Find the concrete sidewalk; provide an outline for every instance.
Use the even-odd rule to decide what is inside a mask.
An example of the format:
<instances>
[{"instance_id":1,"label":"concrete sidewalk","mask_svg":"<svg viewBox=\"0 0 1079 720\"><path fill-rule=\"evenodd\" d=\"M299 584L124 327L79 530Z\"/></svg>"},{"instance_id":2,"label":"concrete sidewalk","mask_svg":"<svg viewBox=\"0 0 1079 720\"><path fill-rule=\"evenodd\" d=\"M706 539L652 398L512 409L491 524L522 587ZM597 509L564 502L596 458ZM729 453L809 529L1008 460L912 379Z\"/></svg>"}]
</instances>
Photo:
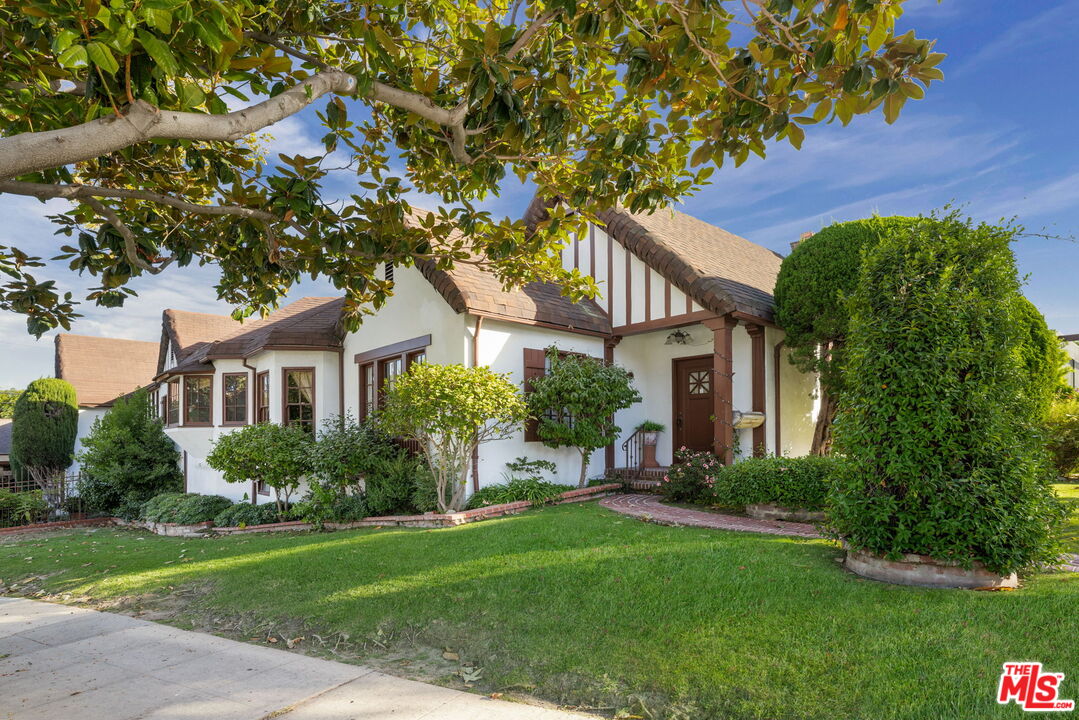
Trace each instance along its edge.
<instances>
[{"instance_id":1,"label":"concrete sidewalk","mask_svg":"<svg viewBox=\"0 0 1079 720\"><path fill-rule=\"evenodd\" d=\"M290 720L582 720L584 715L495 700L476 695L398 678L365 668L182 630L120 615L14 598L0 598L0 720L125 720L146 719L177 720L259 720L269 715Z\"/></svg>"}]
</instances>

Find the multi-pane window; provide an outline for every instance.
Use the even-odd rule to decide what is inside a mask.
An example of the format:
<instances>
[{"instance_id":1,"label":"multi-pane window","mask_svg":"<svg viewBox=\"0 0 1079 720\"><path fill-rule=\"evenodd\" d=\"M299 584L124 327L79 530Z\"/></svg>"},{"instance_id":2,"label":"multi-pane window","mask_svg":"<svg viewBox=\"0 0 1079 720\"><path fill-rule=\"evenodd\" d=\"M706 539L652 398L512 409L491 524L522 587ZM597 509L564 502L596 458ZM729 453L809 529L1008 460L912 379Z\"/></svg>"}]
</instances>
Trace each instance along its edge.
<instances>
[{"instance_id":1,"label":"multi-pane window","mask_svg":"<svg viewBox=\"0 0 1079 720\"><path fill-rule=\"evenodd\" d=\"M222 375L223 389L223 424L245 424L247 420L248 397L247 392L247 381L248 377L246 373L226 373Z\"/></svg>"},{"instance_id":2,"label":"multi-pane window","mask_svg":"<svg viewBox=\"0 0 1079 720\"><path fill-rule=\"evenodd\" d=\"M361 419L364 419L371 415L376 409L377 390L376 381L376 372L374 363L368 363L360 367L361 394L360 405Z\"/></svg>"},{"instance_id":3,"label":"multi-pane window","mask_svg":"<svg viewBox=\"0 0 1079 720\"><path fill-rule=\"evenodd\" d=\"M212 424L212 385L213 377L209 375L184 376L184 423L194 425Z\"/></svg>"},{"instance_id":4,"label":"multi-pane window","mask_svg":"<svg viewBox=\"0 0 1079 720\"><path fill-rule=\"evenodd\" d=\"M414 364L426 362L426 349L410 353L407 356L406 370Z\"/></svg>"},{"instance_id":5,"label":"multi-pane window","mask_svg":"<svg viewBox=\"0 0 1079 720\"><path fill-rule=\"evenodd\" d=\"M283 370L284 382L283 425L299 425L313 433L315 425L314 388L314 368L287 368Z\"/></svg>"},{"instance_id":6,"label":"multi-pane window","mask_svg":"<svg viewBox=\"0 0 1079 720\"><path fill-rule=\"evenodd\" d=\"M256 423L264 423L269 421L270 394L269 375L269 371L264 371L256 374Z\"/></svg>"},{"instance_id":7,"label":"multi-pane window","mask_svg":"<svg viewBox=\"0 0 1079 720\"><path fill-rule=\"evenodd\" d=\"M392 390L398 376L402 373L403 367L403 361L402 357L395 357L384 360L380 362L380 369L381 389L383 396Z\"/></svg>"},{"instance_id":8,"label":"multi-pane window","mask_svg":"<svg viewBox=\"0 0 1079 720\"><path fill-rule=\"evenodd\" d=\"M169 381L167 387L166 410L166 423L169 425L177 425L180 421L180 386L179 379L174 379Z\"/></svg>"}]
</instances>

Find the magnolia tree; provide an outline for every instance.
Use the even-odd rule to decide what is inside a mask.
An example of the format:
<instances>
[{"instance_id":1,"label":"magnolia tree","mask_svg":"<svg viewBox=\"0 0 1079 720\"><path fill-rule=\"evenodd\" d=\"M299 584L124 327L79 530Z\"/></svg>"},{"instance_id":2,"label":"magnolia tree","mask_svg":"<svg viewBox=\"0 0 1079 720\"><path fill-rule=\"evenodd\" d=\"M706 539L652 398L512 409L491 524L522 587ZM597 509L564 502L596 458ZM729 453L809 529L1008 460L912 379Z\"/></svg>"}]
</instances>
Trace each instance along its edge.
<instances>
[{"instance_id":1,"label":"magnolia tree","mask_svg":"<svg viewBox=\"0 0 1079 720\"><path fill-rule=\"evenodd\" d=\"M419 441L435 479L438 505L440 512L461 510L465 496L469 466L480 444L510 436L527 417L527 406L516 388L505 375L492 372L488 367L465 368L461 365L415 364L388 389L380 416L381 426L389 432Z\"/></svg>"},{"instance_id":2,"label":"magnolia tree","mask_svg":"<svg viewBox=\"0 0 1079 720\"><path fill-rule=\"evenodd\" d=\"M207 458L208 466L222 473L225 482L236 483L254 482L273 489L279 518L283 518L292 494L297 490L302 479L311 473L311 434L302 427L262 423L247 426L218 438Z\"/></svg>"},{"instance_id":3,"label":"magnolia tree","mask_svg":"<svg viewBox=\"0 0 1079 720\"><path fill-rule=\"evenodd\" d=\"M577 355L560 356L556 348L548 348L547 353L551 367L543 377L532 380L532 391L529 396L529 403L532 413L537 420L537 432L542 441L550 447L574 447L581 455L579 486L585 487L589 460L594 451L615 441L622 429L614 423L614 413L641 401L641 395L632 385L632 379L627 371L620 366L606 364L594 358Z\"/></svg>"},{"instance_id":4,"label":"magnolia tree","mask_svg":"<svg viewBox=\"0 0 1079 720\"><path fill-rule=\"evenodd\" d=\"M27 0L0 5L0 193L69 200L72 206L52 218L71 241L56 251L98 282L86 299L107 307L123 304L133 278L192 263L216 263L222 272L216 291L242 314L268 309L304 273L329 277L348 298L346 320L353 329L364 311L382 304L393 285L375 274L378 263L474 263L491 270L507 287L531 280L558 280L571 296L593 291L591 280L560 267L560 244L615 203L636 210L650 210L694 192L728 159L738 165L777 141L801 147L807 127L878 110L892 123L905 103L942 76L932 42L893 31L904 0L694 0L585 3L568 0L461 2L455 0L259 2L255 0ZM77 314L77 299L32 274L42 261L15 246L0 246L0 307L26 314L33 334L69 324ZM534 184L543 198L564 200L575 212L560 208L530 233L521 220L494 216L483 202L510 178ZM257 135L300 113L320 130L320 147L302 154L265 157ZM405 199L411 192L432 196L438 211L416 213Z\"/></svg>"}]
</instances>

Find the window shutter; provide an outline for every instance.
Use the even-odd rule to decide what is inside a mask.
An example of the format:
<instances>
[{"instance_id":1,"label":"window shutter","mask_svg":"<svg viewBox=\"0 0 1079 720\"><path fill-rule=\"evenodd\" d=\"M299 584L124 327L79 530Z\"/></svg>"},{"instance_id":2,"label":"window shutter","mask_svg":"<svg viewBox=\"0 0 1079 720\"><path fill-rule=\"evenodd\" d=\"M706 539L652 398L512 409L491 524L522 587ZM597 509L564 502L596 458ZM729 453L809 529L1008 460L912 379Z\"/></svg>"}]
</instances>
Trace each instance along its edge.
<instances>
[{"instance_id":1,"label":"window shutter","mask_svg":"<svg viewBox=\"0 0 1079 720\"><path fill-rule=\"evenodd\" d=\"M532 391L532 380L544 376L546 359L544 350L524 348L524 391L526 395ZM528 419L525 424L524 441L529 442L536 442L540 441L538 434L538 424L536 420Z\"/></svg>"}]
</instances>

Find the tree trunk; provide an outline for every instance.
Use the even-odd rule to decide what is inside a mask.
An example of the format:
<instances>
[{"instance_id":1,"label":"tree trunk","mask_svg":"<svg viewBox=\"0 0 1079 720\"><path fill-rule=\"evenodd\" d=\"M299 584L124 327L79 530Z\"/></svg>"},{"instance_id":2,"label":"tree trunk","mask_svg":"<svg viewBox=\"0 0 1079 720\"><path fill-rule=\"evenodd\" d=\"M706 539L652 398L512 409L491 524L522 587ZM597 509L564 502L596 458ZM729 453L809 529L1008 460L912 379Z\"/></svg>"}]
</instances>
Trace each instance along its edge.
<instances>
[{"instance_id":1,"label":"tree trunk","mask_svg":"<svg viewBox=\"0 0 1079 720\"><path fill-rule=\"evenodd\" d=\"M591 451L586 449L581 449L582 459L578 487L583 489L586 485L587 479L587 468L588 468Z\"/></svg>"},{"instance_id":2,"label":"tree trunk","mask_svg":"<svg viewBox=\"0 0 1079 720\"><path fill-rule=\"evenodd\" d=\"M825 456L830 454L833 440L832 428L838 407L834 396L822 387L821 404L816 423L812 440L811 454Z\"/></svg>"}]
</instances>

